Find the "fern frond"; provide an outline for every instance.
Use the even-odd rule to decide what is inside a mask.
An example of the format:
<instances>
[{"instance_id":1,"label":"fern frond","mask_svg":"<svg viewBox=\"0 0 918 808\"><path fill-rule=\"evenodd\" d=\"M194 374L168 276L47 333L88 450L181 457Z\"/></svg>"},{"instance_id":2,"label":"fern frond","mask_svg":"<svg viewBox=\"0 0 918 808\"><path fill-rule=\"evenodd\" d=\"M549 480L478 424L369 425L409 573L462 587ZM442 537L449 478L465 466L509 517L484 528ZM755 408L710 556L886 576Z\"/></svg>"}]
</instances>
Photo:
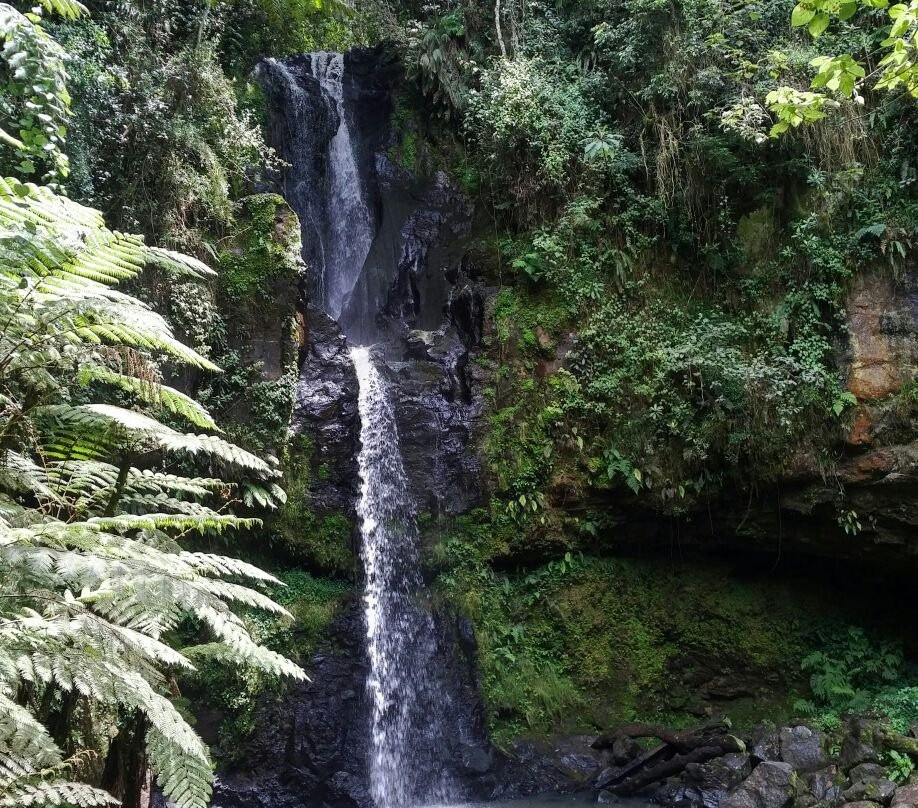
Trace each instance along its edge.
<instances>
[{"instance_id":1,"label":"fern frond","mask_svg":"<svg viewBox=\"0 0 918 808\"><path fill-rule=\"evenodd\" d=\"M28 761L33 770L53 766L61 762L62 757L59 749L44 726L27 710L3 694L0 694L0 768L7 759L12 766L12 760ZM21 763L16 765L20 773L26 773L25 763ZM4 784L0 774L0 787Z\"/></svg>"},{"instance_id":2,"label":"fern frond","mask_svg":"<svg viewBox=\"0 0 918 808\"><path fill-rule=\"evenodd\" d=\"M88 13L86 7L75 0L40 0L41 5L48 11L56 13L65 18L71 20Z\"/></svg>"},{"instance_id":3,"label":"fern frond","mask_svg":"<svg viewBox=\"0 0 918 808\"><path fill-rule=\"evenodd\" d=\"M116 806L121 804L107 792L101 789L82 783L59 779L44 780L32 777L32 782L12 783L9 789L0 796L0 808L58 808L62 806L74 806L78 808L93 808L99 806Z\"/></svg>"},{"instance_id":4,"label":"fern frond","mask_svg":"<svg viewBox=\"0 0 918 808\"><path fill-rule=\"evenodd\" d=\"M253 565L239 559L207 553L182 552L179 557L200 573L215 576L236 576L264 582L276 585L283 585L276 577Z\"/></svg>"},{"instance_id":5,"label":"fern frond","mask_svg":"<svg viewBox=\"0 0 918 808\"><path fill-rule=\"evenodd\" d=\"M190 256L177 252L159 247L148 247L147 252L147 262L177 274L189 275L200 278L213 276L217 273L205 264Z\"/></svg>"},{"instance_id":6,"label":"fern frond","mask_svg":"<svg viewBox=\"0 0 918 808\"><path fill-rule=\"evenodd\" d=\"M205 454L231 465L269 477L277 476L276 470L267 463L254 455L216 436L181 433L142 413L110 405L98 404L76 406L52 405L42 408L39 412L60 423L67 424L79 433L103 434L108 427L115 427L125 435L148 444L151 448L194 455Z\"/></svg>"},{"instance_id":7,"label":"fern frond","mask_svg":"<svg viewBox=\"0 0 918 808\"><path fill-rule=\"evenodd\" d=\"M196 426L215 431L220 431L206 409L198 402L181 392L163 384L138 378L120 373L100 365L84 365L81 369L81 379L105 382L136 395L145 402L164 409L185 418Z\"/></svg>"}]
</instances>

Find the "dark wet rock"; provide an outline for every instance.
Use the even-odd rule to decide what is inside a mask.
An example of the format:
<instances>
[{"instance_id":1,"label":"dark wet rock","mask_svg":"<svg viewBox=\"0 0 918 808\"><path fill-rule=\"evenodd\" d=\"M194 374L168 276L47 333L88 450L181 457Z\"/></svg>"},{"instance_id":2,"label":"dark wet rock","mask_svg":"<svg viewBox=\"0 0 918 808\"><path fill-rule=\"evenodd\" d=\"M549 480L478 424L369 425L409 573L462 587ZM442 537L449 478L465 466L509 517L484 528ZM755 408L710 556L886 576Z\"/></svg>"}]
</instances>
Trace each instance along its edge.
<instances>
[{"instance_id":1,"label":"dark wet rock","mask_svg":"<svg viewBox=\"0 0 918 808\"><path fill-rule=\"evenodd\" d=\"M823 770L809 773L802 778L806 792L817 802L828 803L836 803L840 801L842 796L842 788L838 782L840 778L834 766Z\"/></svg>"},{"instance_id":2,"label":"dark wet rock","mask_svg":"<svg viewBox=\"0 0 918 808\"><path fill-rule=\"evenodd\" d=\"M334 320L317 308L309 306L303 315L299 375L292 423L294 433L307 436L313 446L310 499L313 509L319 514L352 511L356 494L357 478L356 456L359 443L359 418L357 408L358 384L346 341Z\"/></svg>"},{"instance_id":3,"label":"dark wet rock","mask_svg":"<svg viewBox=\"0 0 918 808\"><path fill-rule=\"evenodd\" d=\"M765 761L756 766L748 778L726 796L720 803L721 808L783 808L792 801L796 793L797 778L793 769L788 763Z\"/></svg>"},{"instance_id":4,"label":"dark wet rock","mask_svg":"<svg viewBox=\"0 0 918 808\"><path fill-rule=\"evenodd\" d=\"M895 792L892 801L893 805L902 804L918 806L918 783L911 785L906 785L898 787Z\"/></svg>"},{"instance_id":5,"label":"dark wet rock","mask_svg":"<svg viewBox=\"0 0 918 808\"><path fill-rule=\"evenodd\" d=\"M596 779L594 786L600 790L605 789L608 785L614 781L620 770L619 766L606 766L601 770Z\"/></svg>"},{"instance_id":6,"label":"dark wet rock","mask_svg":"<svg viewBox=\"0 0 918 808\"><path fill-rule=\"evenodd\" d=\"M706 795L696 786L680 782L671 782L663 785L653 793L653 802L666 808L717 808L718 802L710 802L706 800Z\"/></svg>"},{"instance_id":7,"label":"dark wet rock","mask_svg":"<svg viewBox=\"0 0 918 808\"><path fill-rule=\"evenodd\" d=\"M214 793L213 808L371 808L366 762L369 754L369 705L365 687L367 664L364 646L365 627L360 600L355 600L337 617L330 630L325 651L314 658L309 668L312 682L299 684L275 701L262 705L256 719L256 726L239 757L239 762L220 771ZM449 778L457 784L457 798L483 800L574 788L572 777L587 777L599 764L582 753L587 744L575 741L524 762L502 755L486 740L484 713L478 692L474 648L458 639L462 629L453 619L434 614L436 646L429 664L437 673L437 686L432 698L449 692L455 733L446 749L418 750L418 767L434 770L422 760L425 753L436 754Z\"/></svg>"},{"instance_id":8,"label":"dark wet rock","mask_svg":"<svg viewBox=\"0 0 918 808\"><path fill-rule=\"evenodd\" d=\"M885 767L877 763L867 762L869 763L863 763L853 767L848 773L850 781L854 783L870 778L879 779L886 777L886 771Z\"/></svg>"},{"instance_id":9,"label":"dark wet rock","mask_svg":"<svg viewBox=\"0 0 918 808\"><path fill-rule=\"evenodd\" d=\"M844 791L843 796L846 801L853 801L868 800L886 805L891 801L896 790L896 784L889 780L872 777L868 777L857 782Z\"/></svg>"},{"instance_id":10,"label":"dark wet rock","mask_svg":"<svg viewBox=\"0 0 918 808\"><path fill-rule=\"evenodd\" d=\"M306 804L318 807L363 808L369 804L365 783L363 791L356 787L354 778L364 777L369 732L367 703L365 693L366 663L362 646L363 620L359 602L354 601L339 617L329 631L329 651L315 657L310 666L311 682L296 685L282 699L264 704L257 715L255 730L247 742L239 763L219 773L214 792L213 808L299 808ZM342 700L340 694L350 690L357 697Z\"/></svg>"},{"instance_id":11,"label":"dark wet rock","mask_svg":"<svg viewBox=\"0 0 918 808\"><path fill-rule=\"evenodd\" d=\"M567 779L574 782L586 784L593 780L600 768L599 762L594 758L585 754L569 753L560 756L555 765L558 771Z\"/></svg>"},{"instance_id":12,"label":"dark wet rock","mask_svg":"<svg viewBox=\"0 0 918 808\"><path fill-rule=\"evenodd\" d=\"M491 771L495 766L496 758L494 750L489 747L484 747L479 745L467 744L460 745L460 752L459 756L463 766L471 775L481 775Z\"/></svg>"},{"instance_id":13,"label":"dark wet rock","mask_svg":"<svg viewBox=\"0 0 918 808\"><path fill-rule=\"evenodd\" d=\"M752 767L749 755L742 753L731 753L704 763L691 763L686 766L685 773L685 778L689 781L697 784L706 790L726 792L736 787L750 775Z\"/></svg>"},{"instance_id":14,"label":"dark wet rock","mask_svg":"<svg viewBox=\"0 0 918 808\"><path fill-rule=\"evenodd\" d=\"M839 764L846 772L863 763L879 763L879 757L877 751L873 746L862 740L856 734L850 734L845 737L842 743L839 758Z\"/></svg>"},{"instance_id":15,"label":"dark wet rock","mask_svg":"<svg viewBox=\"0 0 918 808\"><path fill-rule=\"evenodd\" d=\"M502 759L495 779L491 799L507 799L538 794L554 793L563 794L581 791L592 782L597 784L601 779L601 752L591 753L588 737L575 736L542 741L517 741L512 746L508 757ZM602 786L596 786L601 792Z\"/></svg>"},{"instance_id":16,"label":"dark wet rock","mask_svg":"<svg viewBox=\"0 0 918 808\"><path fill-rule=\"evenodd\" d=\"M487 501L480 459L472 448L483 426L484 402L480 387L473 386L466 373L468 354L455 328L449 327L434 332L414 332L407 349L415 355L414 361L390 361L388 377L398 397L397 418L404 465L410 489L419 510L436 515L465 513Z\"/></svg>"},{"instance_id":17,"label":"dark wet rock","mask_svg":"<svg viewBox=\"0 0 918 808\"><path fill-rule=\"evenodd\" d=\"M824 740L822 735L805 726L797 726L792 728L783 728L779 734L780 759L789 764L798 772L809 772L824 768L828 763L824 748Z\"/></svg>"},{"instance_id":18,"label":"dark wet rock","mask_svg":"<svg viewBox=\"0 0 918 808\"><path fill-rule=\"evenodd\" d=\"M629 762L640 755L641 751L641 747L637 741L633 739L624 737L618 737L613 742L611 750L612 759L619 766Z\"/></svg>"},{"instance_id":19,"label":"dark wet rock","mask_svg":"<svg viewBox=\"0 0 918 808\"><path fill-rule=\"evenodd\" d=\"M770 761L781 761L781 740L779 731L762 728L758 728L753 734L751 748L751 755L755 762Z\"/></svg>"},{"instance_id":20,"label":"dark wet rock","mask_svg":"<svg viewBox=\"0 0 918 808\"><path fill-rule=\"evenodd\" d=\"M693 763L686 766L681 782L665 784L654 793L654 802L673 808L717 808L725 798L727 793L743 782L751 774L751 764L748 754L732 753L705 763Z\"/></svg>"}]
</instances>

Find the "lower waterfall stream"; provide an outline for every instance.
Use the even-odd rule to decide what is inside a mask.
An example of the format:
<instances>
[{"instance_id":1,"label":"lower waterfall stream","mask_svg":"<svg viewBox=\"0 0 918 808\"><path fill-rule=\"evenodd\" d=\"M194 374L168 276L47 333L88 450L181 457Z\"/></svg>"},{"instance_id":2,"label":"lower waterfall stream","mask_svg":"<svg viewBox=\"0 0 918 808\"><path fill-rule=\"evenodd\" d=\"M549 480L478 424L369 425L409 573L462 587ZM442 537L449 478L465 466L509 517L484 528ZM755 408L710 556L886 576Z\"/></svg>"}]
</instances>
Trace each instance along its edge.
<instances>
[{"instance_id":1,"label":"lower waterfall stream","mask_svg":"<svg viewBox=\"0 0 918 808\"><path fill-rule=\"evenodd\" d=\"M379 808L448 802L456 794L435 757L448 728L448 694L436 687L431 660L437 647L431 615L414 602L423 595L423 582L419 571L418 544L419 536L402 461L394 408L384 381L367 347L354 347L350 352L359 384L358 404L361 446L358 459L360 486L357 509L362 541L361 551L366 577L364 600L369 664L367 688L371 706L372 731L369 774L372 798Z\"/></svg>"}]
</instances>

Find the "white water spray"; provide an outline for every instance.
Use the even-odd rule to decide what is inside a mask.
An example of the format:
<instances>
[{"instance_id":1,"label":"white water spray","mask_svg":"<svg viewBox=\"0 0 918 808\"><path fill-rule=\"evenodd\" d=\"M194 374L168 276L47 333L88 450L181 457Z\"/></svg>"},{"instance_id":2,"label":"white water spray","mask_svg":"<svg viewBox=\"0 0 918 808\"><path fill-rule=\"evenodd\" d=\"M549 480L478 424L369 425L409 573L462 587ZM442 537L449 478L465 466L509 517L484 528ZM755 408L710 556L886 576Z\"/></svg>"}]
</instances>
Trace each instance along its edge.
<instances>
[{"instance_id":1,"label":"white water spray","mask_svg":"<svg viewBox=\"0 0 918 808\"><path fill-rule=\"evenodd\" d=\"M378 808L396 808L421 803L447 803L452 790L441 770L430 765L430 753L439 747L448 728L443 726L442 710L430 710L431 704L447 707L448 695L434 691L431 675L431 659L436 650L432 617L413 602L424 586L418 571L418 530L408 494L394 410L383 381L366 347L355 347L350 353L359 383L358 407L361 420L361 449L359 455L360 492L357 510L361 525L363 560L366 574L365 605L370 670L367 685L372 711L370 777L371 793Z\"/></svg>"},{"instance_id":2,"label":"white water spray","mask_svg":"<svg viewBox=\"0 0 918 808\"><path fill-rule=\"evenodd\" d=\"M326 311L336 319L340 318L344 306L360 275L373 238L373 224L364 198L355 157L354 146L344 104L344 57L343 53L317 52L312 55L311 72L335 106L339 121L338 127L328 146L327 159L327 179L328 187L327 206L328 226L323 247L325 263L321 290Z\"/></svg>"}]
</instances>

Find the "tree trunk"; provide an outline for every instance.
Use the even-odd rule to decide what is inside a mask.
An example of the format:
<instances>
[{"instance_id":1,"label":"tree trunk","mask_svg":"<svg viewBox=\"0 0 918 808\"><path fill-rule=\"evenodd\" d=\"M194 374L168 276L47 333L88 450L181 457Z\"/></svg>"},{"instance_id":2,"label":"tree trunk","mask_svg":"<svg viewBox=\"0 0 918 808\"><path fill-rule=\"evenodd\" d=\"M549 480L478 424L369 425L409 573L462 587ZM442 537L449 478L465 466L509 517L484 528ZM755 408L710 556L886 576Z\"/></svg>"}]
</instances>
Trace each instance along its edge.
<instances>
[{"instance_id":1,"label":"tree trunk","mask_svg":"<svg viewBox=\"0 0 918 808\"><path fill-rule=\"evenodd\" d=\"M495 6L494 11L496 35L502 58L505 60L507 59L507 52L502 33L501 22L501 0L495 0Z\"/></svg>"},{"instance_id":2,"label":"tree trunk","mask_svg":"<svg viewBox=\"0 0 918 808\"><path fill-rule=\"evenodd\" d=\"M110 744L100 785L122 803L122 808L149 808L150 798L150 781L145 750L145 738L147 727L147 720L139 710L135 710L124 722L116 736Z\"/></svg>"},{"instance_id":3,"label":"tree trunk","mask_svg":"<svg viewBox=\"0 0 918 808\"><path fill-rule=\"evenodd\" d=\"M117 509L124 492L131 466L131 458L127 455L123 455L117 479L110 498L104 513L105 517L113 517L117 515Z\"/></svg>"}]
</instances>

